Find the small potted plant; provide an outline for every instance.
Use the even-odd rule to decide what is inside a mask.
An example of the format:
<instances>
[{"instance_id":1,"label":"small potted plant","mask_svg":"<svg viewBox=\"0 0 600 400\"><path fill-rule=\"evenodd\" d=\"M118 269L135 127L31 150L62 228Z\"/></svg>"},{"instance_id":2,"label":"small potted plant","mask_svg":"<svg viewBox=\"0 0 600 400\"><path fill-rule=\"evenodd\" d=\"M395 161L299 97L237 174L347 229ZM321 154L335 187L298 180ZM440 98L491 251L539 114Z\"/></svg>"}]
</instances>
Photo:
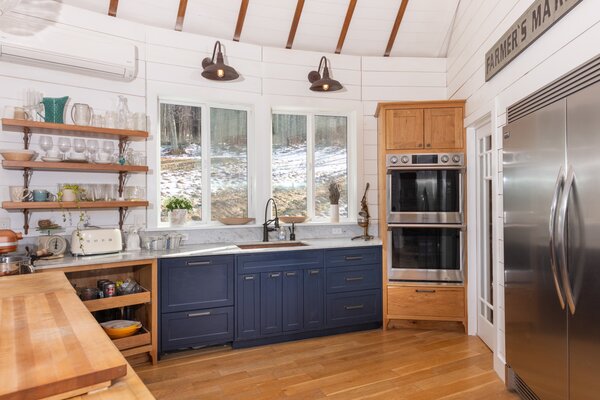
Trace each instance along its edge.
<instances>
[{"instance_id":1,"label":"small potted plant","mask_svg":"<svg viewBox=\"0 0 600 400\"><path fill-rule=\"evenodd\" d=\"M62 202L74 202L79 200L81 195L86 191L76 184L63 184L61 190L57 194L58 200Z\"/></svg>"},{"instance_id":2,"label":"small potted plant","mask_svg":"<svg viewBox=\"0 0 600 400\"><path fill-rule=\"evenodd\" d=\"M334 181L329 183L328 191L329 189L330 211L330 222L335 223L339 223L339 207L340 191L340 187L338 183Z\"/></svg>"},{"instance_id":3,"label":"small potted plant","mask_svg":"<svg viewBox=\"0 0 600 400\"><path fill-rule=\"evenodd\" d=\"M186 223L188 212L193 211L193 206L192 201L188 198L184 196L171 196L165 200L164 207L169 211L170 215L170 220L172 225L182 225Z\"/></svg>"}]
</instances>

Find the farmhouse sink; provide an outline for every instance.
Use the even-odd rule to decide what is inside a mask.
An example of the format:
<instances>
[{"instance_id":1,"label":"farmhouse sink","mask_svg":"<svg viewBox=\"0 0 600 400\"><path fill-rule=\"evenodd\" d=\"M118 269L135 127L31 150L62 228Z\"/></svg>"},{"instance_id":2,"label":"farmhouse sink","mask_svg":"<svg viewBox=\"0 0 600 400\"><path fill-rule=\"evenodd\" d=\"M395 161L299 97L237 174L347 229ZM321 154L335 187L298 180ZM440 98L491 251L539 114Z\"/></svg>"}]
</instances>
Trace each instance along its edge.
<instances>
[{"instance_id":1,"label":"farmhouse sink","mask_svg":"<svg viewBox=\"0 0 600 400\"><path fill-rule=\"evenodd\" d=\"M303 242L289 241L282 241L280 242L262 242L245 244L241 244L235 245L239 248L243 250L259 249L268 248L282 248L297 247L306 246L309 245Z\"/></svg>"}]
</instances>

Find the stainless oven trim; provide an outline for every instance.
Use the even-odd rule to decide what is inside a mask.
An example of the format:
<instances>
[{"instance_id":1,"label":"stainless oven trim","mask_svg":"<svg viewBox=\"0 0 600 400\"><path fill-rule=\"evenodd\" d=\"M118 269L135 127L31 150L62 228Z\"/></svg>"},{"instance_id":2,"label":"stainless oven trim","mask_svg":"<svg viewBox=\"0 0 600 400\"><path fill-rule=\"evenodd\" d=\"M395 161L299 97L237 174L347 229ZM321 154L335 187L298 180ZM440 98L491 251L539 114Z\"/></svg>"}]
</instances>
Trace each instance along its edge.
<instances>
[{"instance_id":1,"label":"stainless oven trim","mask_svg":"<svg viewBox=\"0 0 600 400\"><path fill-rule=\"evenodd\" d=\"M388 226L388 238L389 247L387 251L387 269L389 282L399 281L436 282L464 282L464 267L465 259L464 254L465 250L464 235L466 229L466 225L430 224L432 225L410 224L392 224ZM459 236L459 270L429 269L414 269L392 268L392 246L393 248L391 228L439 228L460 229Z\"/></svg>"},{"instance_id":2,"label":"stainless oven trim","mask_svg":"<svg viewBox=\"0 0 600 400\"><path fill-rule=\"evenodd\" d=\"M415 165L411 166L389 166L385 169L389 175L389 171L395 170L404 171L417 171L440 170L466 170L465 166L454 166L448 165L432 166Z\"/></svg>"}]
</instances>

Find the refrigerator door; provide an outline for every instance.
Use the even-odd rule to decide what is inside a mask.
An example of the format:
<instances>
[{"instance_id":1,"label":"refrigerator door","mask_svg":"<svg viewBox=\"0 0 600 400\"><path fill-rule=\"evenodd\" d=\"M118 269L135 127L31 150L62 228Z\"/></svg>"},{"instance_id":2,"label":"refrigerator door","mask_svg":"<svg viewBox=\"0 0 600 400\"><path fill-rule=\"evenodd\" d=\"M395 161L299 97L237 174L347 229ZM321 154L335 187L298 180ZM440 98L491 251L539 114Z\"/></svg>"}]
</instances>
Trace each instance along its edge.
<instances>
[{"instance_id":1,"label":"refrigerator door","mask_svg":"<svg viewBox=\"0 0 600 400\"><path fill-rule=\"evenodd\" d=\"M564 306L564 296L551 263L550 243L553 236L550 231L553 200L558 200L561 190L561 180L557 178L565 163L566 100L561 100L516 121L507 126L503 145L504 209L505 326L507 364L529 387L542 400L566 400L568 395L567 316Z\"/></svg>"},{"instance_id":2,"label":"refrigerator door","mask_svg":"<svg viewBox=\"0 0 600 400\"><path fill-rule=\"evenodd\" d=\"M570 384L570 400L586 400L599 399L600 393L600 220L600 83L581 91L567 98L567 108L568 134L567 138L568 160L574 172L574 181L568 205L568 265L569 278L573 292L574 314L570 314L569 322Z\"/></svg>"}]
</instances>

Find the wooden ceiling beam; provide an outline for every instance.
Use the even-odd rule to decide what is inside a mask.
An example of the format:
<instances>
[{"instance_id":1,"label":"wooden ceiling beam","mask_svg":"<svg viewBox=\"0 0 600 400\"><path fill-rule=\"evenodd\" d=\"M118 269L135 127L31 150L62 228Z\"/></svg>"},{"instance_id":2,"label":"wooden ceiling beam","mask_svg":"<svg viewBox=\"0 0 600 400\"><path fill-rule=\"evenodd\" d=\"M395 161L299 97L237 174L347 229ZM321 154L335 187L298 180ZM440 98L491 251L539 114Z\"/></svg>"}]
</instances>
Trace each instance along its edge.
<instances>
[{"instance_id":1,"label":"wooden ceiling beam","mask_svg":"<svg viewBox=\"0 0 600 400\"><path fill-rule=\"evenodd\" d=\"M239 42L241 35L246 14L248 6L249 0L242 0L240 5L240 9L233 38L234 41L238 41Z\"/></svg>"},{"instance_id":2,"label":"wooden ceiling beam","mask_svg":"<svg viewBox=\"0 0 600 400\"><path fill-rule=\"evenodd\" d=\"M402 0L395 21L384 53L384 57L389 57L395 41L398 31L408 4L408 0Z\"/></svg>"},{"instance_id":3,"label":"wooden ceiling beam","mask_svg":"<svg viewBox=\"0 0 600 400\"><path fill-rule=\"evenodd\" d=\"M182 31L184 21L187 7L188 0L180 0L179 5L177 17L175 27L174 29L177 31Z\"/></svg>"},{"instance_id":4,"label":"wooden ceiling beam","mask_svg":"<svg viewBox=\"0 0 600 400\"><path fill-rule=\"evenodd\" d=\"M116 17L118 5L118 1L120 0L110 0L109 8L108 13L109 16Z\"/></svg>"},{"instance_id":5,"label":"wooden ceiling beam","mask_svg":"<svg viewBox=\"0 0 600 400\"><path fill-rule=\"evenodd\" d=\"M344 43L349 26L358 0L350 0L350 1L344 22L338 41L335 52L336 54L340 54Z\"/></svg>"},{"instance_id":6,"label":"wooden ceiling beam","mask_svg":"<svg viewBox=\"0 0 600 400\"><path fill-rule=\"evenodd\" d=\"M288 38L286 46L287 49L291 49L294 41L296 32L302 12L305 0L298 0L293 19Z\"/></svg>"}]
</instances>

